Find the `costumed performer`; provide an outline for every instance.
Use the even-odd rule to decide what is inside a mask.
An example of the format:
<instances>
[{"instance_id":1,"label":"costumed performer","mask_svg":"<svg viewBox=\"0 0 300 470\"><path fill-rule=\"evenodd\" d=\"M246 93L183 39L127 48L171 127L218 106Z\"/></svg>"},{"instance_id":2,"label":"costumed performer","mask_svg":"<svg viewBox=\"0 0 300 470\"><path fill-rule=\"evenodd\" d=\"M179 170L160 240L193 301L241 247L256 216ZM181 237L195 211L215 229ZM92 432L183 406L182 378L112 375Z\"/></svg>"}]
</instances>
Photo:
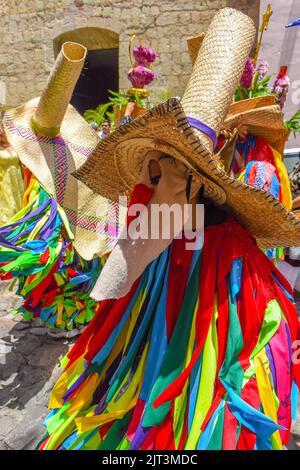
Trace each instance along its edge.
<instances>
[{"instance_id":1,"label":"costumed performer","mask_svg":"<svg viewBox=\"0 0 300 470\"><path fill-rule=\"evenodd\" d=\"M300 224L286 208L269 193L229 177L212 153L255 36L255 27L249 17L228 7L216 14L205 37L182 100L171 99L123 126L102 142L76 175L92 189L114 200L131 188L132 194L127 220L128 232L146 220L151 230L151 208L158 204L205 204L205 230L203 247L201 233L196 230L196 247L187 250L187 239L174 226L168 239L135 239L121 237L111 253L91 294L101 304L95 317L64 360L65 370L53 389L50 402L51 413L46 420L47 432L40 445L40 449L165 449L279 449L288 442L297 387L300 383L299 364L292 360L294 342L299 338L299 327L290 286L274 265L257 246L256 241L266 247L287 246L300 242ZM131 210L136 203L145 204L136 218ZM119 179L109 179L107 175L119 175Z\"/></svg>"},{"instance_id":2,"label":"costumed performer","mask_svg":"<svg viewBox=\"0 0 300 470\"><path fill-rule=\"evenodd\" d=\"M95 148L100 139L89 125L69 103L83 66L87 52L86 48L76 43L67 42L63 44L41 98L34 99L16 109L4 112L3 120L8 139L26 169L27 185L25 197L27 204L0 231L0 277L5 278L19 278L18 294L24 297L24 302L20 310L24 315L24 319L31 319L48 326L48 332L51 336L68 337L78 334L81 326L86 324L93 318L97 304L89 295L106 257L117 239L119 228L124 218L124 209L93 192L72 176L72 172L79 168Z\"/></svg>"},{"instance_id":3,"label":"costumed performer","mask_svg":"<svg viewBox=\"0 0 300 470\"><path fill-rule=\"evenodd\" d=\"M21 167L18 156L8 141L1 120L0 121L0 227L6 224L10 218L16 214L21 209L24 192L24 181Z\"/></svg>"},{"instance_id":4,"label":"costumed performer","mask_svg":"<svg viewBox=\"0 0 300 470\"><path fill-rule=\"evenodd\" d=\"M271 92L267 86L271 76L266 76L269 67L265 61L261 61L256 70L254 64L255 58L248 57L247 61L237 89L234 96L237 101L231 105L219 137L217 147L220 159L226 171L232 176L252 186L268 191L283 203L289 211L292 207L292 197L288 174L284 164L284 146L289 136L289 132L275 104L280 103L282 110L283 104L283 97L282 88L279 83L286 83L286 78L278 75L275 81ZM188 39L188 47L192 63L196 60L197 55L206 33L202 33ZM266 253L275 263L284 257L282 248L277 247L267 250ZM262 36L254 56L258 57ZM266 23L261 33L263 33L267 25ZM262 16L264 23L266 13ZM253 94L254 98L246 98Z\"/></svg>"}]
</instances>

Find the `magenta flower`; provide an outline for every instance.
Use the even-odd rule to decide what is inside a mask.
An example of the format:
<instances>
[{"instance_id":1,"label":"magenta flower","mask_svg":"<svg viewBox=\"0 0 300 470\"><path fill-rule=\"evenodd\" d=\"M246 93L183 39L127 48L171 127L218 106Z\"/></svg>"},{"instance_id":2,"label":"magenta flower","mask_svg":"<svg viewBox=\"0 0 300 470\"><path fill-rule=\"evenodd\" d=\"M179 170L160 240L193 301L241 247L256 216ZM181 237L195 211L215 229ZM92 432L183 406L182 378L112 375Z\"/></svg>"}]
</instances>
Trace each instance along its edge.
<instances>
[{"instance_id":1,"label":"magenta flower","mask_svg":"<svg viewBox=\"0 0 300 470\"><path fill-rule=\"evenodd\" d=\"M268 72L269 68L269 63L266 61L261 61L258 66L256 72L259 72L259 81L260 81L265 77Z\"/></svg>"},{"instance_id":2,"label":"magenta flower","mask_svg":"<svg viewBox=\"0 0 300 470\"><path fill-rule=\"evenodd\" d=\"M149 85L154 79L155 75L153 71L141 65L138 66L133 68L128 72L128 78L134 88L144 88L145 85Z\"/></svg>"},{"instance_id":3,"label":"magenta flower","mask_svg":"<svg viewBox=\"0 0 300 470\"><path fill-rule=\"evenodd\" d=\"M132 36L130 43L130 58L132 66L128 73L128 78L134 88L138 88L143 89L145 86L150 84L154 79L155 75L151 68L152 63L157 59L157 55L152 49L148 47L144 47L139 42L138 46L133 49L132 53L134 60L134 64L131 55L131 46L135 36Z\"/></svg>"},{"instance_id":4,"label":"magenta flower","mask_svg":"<svg viewBox=\"0 0 300 470\"><path fill-rule=\"evenodd\" d=\"M286 101L289 88L290 84L290 80L288 76L284 75L285 76L281 76L277 77L274 83L273 87L272 92L277 94L277 102L282 110Z\"/></svg>"},{"instance_id":5,"label":"magenta flower","mask_svg":"<svg viewBox=\"0 0 300 470\"><path fill-rule=\"evenodd\" d=\"M140 43L138 46L133 49L133 55L136 63L135 64L136 66L141 65L148 67L156 60L157 56L157 54L150 48L143 47Z\"/></svg>"},{"instance_id":6,"label":"magenta flower","mask_svg":"<svg viewBox=\"0 0 300 470\"><path fill-rule=\"evenodd\" d=\"M241 86L247 89L248 89L251 87L253 78L254 76L255 69L251 57L248 57L242 76L240 82Z\"/></svg>"}]
</instances>

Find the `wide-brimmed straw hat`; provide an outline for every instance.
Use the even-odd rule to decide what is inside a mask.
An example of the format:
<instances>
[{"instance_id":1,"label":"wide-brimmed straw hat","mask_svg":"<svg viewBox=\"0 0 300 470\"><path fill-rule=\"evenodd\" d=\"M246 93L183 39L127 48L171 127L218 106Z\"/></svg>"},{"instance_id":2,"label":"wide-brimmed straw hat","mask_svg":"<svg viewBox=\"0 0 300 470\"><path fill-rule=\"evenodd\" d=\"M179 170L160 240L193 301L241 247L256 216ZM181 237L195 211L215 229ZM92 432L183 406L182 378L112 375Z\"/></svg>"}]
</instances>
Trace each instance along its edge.
<instances>
[{"instance_id":1,"label":"wide-brimmed straw hat","mask_svg":"<svg viewBox=\"0 0 300 470\"><path fill-rule=\"evenodd\" d=\"M283 115L279 106L277 105L275 96L263 96L242 100L231 104L223 126L225 130L231 130L239 128L246 128L248 133L252 134L259 137L263 137L271 146L281 153L283 152L284 148L289 132L284 124ZM187 39L188 48L192 65L194 65L206 33L203 32Z\"/></svg>"},{"instance_id":2,"label":"wide-brimmed straw hat","mask_svg":"<svg viewBox=\"0 0 300 470\"><path fill-rule=\"evenodd\" d=\"M82 70L87 52L86 48L77 43L65 42L58 56L42 96L34 99L15 109L4 113L4 123L9 141L18 154L21 161L35 176L50 194L55 196L59 204L63 207L71 224L75 239L74 243L77 250L84 259L90 259L96 254L100 256L111 250L116 238L114 223L119 218L121 223L124 219L124 208L119 214L119 205L110 203L106 198L94 193L71 174L82 165L95 149L100 140L96 133L74 108L69 104L76 84Z\"/></svg>"},{"instance_id":3,"label":"wide-brimmed straw hat","mask_svg":"<svg viewBox=\"0 0 300 470\"><path fill-rule=\"evenodd\" d=\"M265 247L300 245L300 225L293 215L287 211L283 205L269 194L229 177L214 158L213 151L219 132L223 125L231 103L233 94L241 75L255 37L255 28L251 19L242 13L230 8L224 8L216 14L207 32L194 65L192 74L181 101L174 98L151 109L131 122L119 128L99 143L95 152L75 174L82 181L95 191L115 201L120 193L130 193L138 179L146 154L151 150L157 150L170 155L185 164L199 182L204 185L206 197L210 197L217 204L226 204L236 218Z\"/></svg>"},{"instance_id":4,"label":"wide-brimmed straw hat","mask_svg":"<svg viewBox=\"0 0 300 470\"><path fill-rule=\"evenodd\" d=\"M262 137L275 149L280 153L283 153L285 144L289 135L289 132L284 123L283 116L279 106L276 103L275 97L271 96L264 96L241 101L232 104L228 114L224 122L224 129L246 128L248 133L258 137Z\"/></svg>"}]
</instances>

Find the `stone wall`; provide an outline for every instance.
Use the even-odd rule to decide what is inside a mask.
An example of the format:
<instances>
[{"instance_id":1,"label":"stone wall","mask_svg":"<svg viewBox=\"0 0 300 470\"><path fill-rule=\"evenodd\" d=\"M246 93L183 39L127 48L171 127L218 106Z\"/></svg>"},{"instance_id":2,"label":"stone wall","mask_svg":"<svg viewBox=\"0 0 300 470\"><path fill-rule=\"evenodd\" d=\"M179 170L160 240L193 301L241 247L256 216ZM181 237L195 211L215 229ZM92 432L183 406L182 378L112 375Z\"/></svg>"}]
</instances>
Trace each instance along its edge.
<instances>
[{"instance_id":1,"label":"stone wall","mask_svg":"<svg viewBox=\"0 0 300 470\"><path fill-rule=\"evenodd\" d=\"M179 1L169 0L112 0L0 0L0 27L1 33L0 56L0 97L4 102L4 91L7 105L17 105L39 94L43 88L46 79L54 61L53 42L55 38L65 32L86 27L105 28L119 34L119 64L120 88L128 88L126 73L129 67L128 45L131 34L137 34L145 45L151 46L160 55L155 68L158 78L152 88L152 95L157 97L162 94L180 95L189 76L191 68L185 38L200 31L205 31L214 13L220 8L228 5L244 11L251 15L257 23L259 14L259 0L183 0Z\"/></svg>"}]
</instances>

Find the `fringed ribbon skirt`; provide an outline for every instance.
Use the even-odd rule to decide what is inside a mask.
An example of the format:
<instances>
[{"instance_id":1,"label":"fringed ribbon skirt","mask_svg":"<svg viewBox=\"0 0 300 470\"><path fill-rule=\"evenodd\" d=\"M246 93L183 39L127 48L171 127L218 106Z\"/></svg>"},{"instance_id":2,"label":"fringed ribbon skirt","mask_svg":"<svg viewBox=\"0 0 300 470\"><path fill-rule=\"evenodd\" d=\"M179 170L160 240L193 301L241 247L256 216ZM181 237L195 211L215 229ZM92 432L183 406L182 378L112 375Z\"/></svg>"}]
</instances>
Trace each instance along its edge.
<instances>
[{"instance_id":1,"label":"fringed ribbon skirt","mask_svg":"<svg viewBox=\"0 0 300 470\"><path fill-rule=\"evenodd\" d=\"M80 257L74 248L73 241L74 237L64 210L58 205L54 197L50 196L33 176L31 176L25 196L26 203L23 209L11 219L8 224L0 228L0 279L18 279L19 283L18 294L24 298L24 303L16 313L23 313L25 319L37 318L48 325L62 329L70 330L78 324L86 324L93 318L98 304L90 298L89 294L95 283L105 259L97 258L91 261L87 261Z\"/></svg>"},{"instance_id":2,"label":"fringed ribbon skirt","mask_svg":"<svg viewBox=\"0 0 300 470\"><path fill-rule=\"evenodd\" d=\"M299 325L289 284L257 246L244 229L233 221L207 228L203 248L192 251L185 250L185 240L176 240L148 267L127 296L115 301L102 301L96 315L63 362L65 370L53 389L50 401L51 412L45 421L47 432L39 447L43 449L98 449L102 450L125 449L165 450L184 449L281 449L288 441L300 377L299 368L300 359L295 346L299 337Z\"/></svg>"}]
</instances>

